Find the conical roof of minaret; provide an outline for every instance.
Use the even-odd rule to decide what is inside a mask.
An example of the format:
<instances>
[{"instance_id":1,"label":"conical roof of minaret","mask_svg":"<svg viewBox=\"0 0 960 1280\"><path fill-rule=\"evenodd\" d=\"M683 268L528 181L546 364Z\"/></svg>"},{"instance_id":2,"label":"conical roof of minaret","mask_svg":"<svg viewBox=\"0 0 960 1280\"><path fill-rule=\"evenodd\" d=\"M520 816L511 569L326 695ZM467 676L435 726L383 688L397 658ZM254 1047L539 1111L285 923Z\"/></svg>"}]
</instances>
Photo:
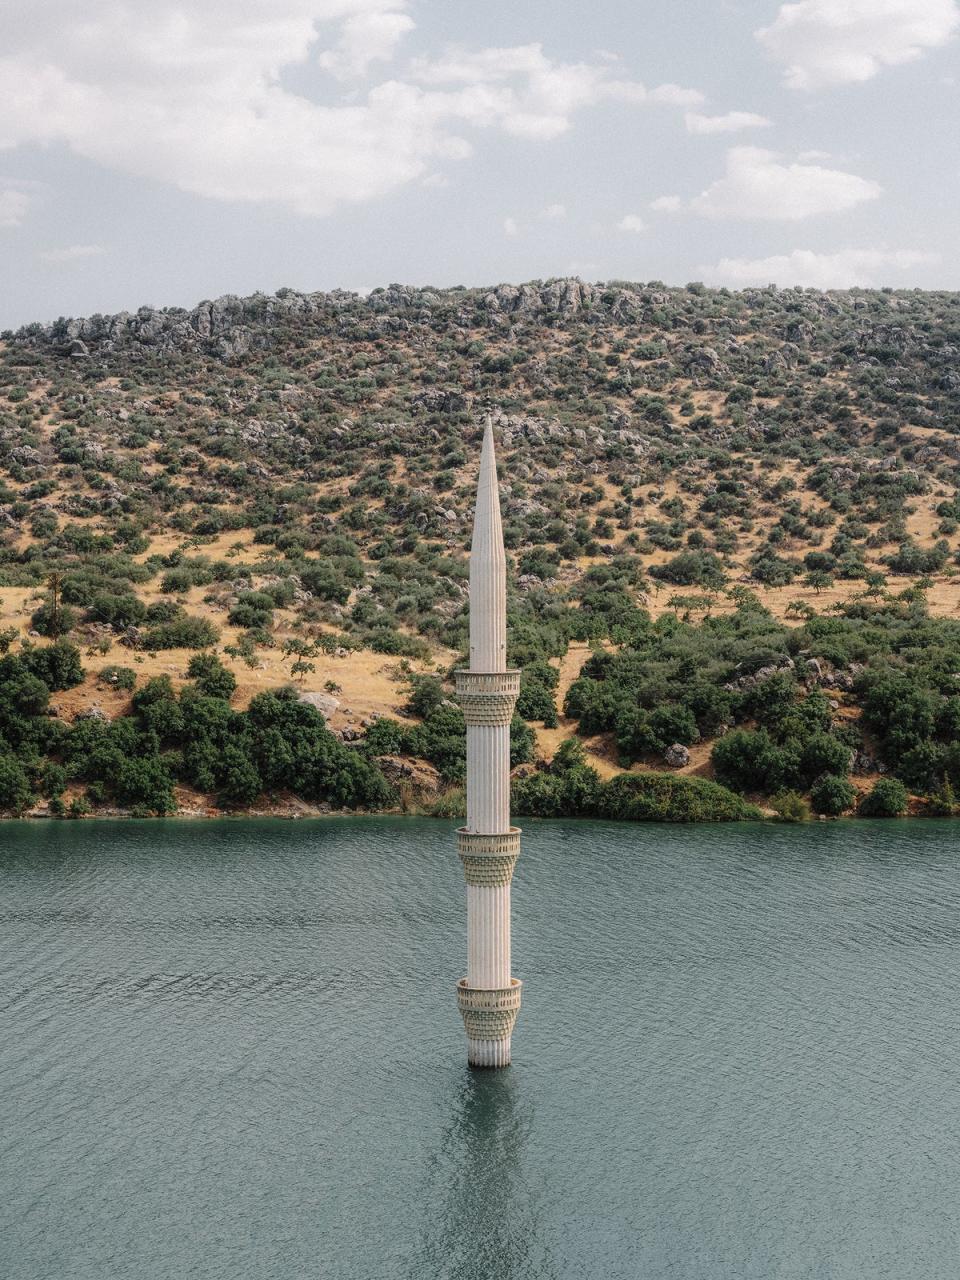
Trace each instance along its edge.
<instances>
[{"instance_id":1,"label":"conical roof of minaret","mask_svg":"<svg viewBox=\"0 0 960 1280\"><path fill-rule=\"evenodd\" d=\"M482 447L473 532L472 555L493 551L503 554L503 543L496 459L492 421L489 416L486 421Z\"/></svg>"},{"instance_id":2,"label":"conical roof of minaret","mask_svg":"<svg viewBox=\"0 0 960 1280\"><path fill-rule=\"evenodd\" d=\"M492 420L488 417L486 422L481 457L470 560L470 653L472 670L493 672L505 670L506 594L506 571Z\"/></svg>"}]
</instances>

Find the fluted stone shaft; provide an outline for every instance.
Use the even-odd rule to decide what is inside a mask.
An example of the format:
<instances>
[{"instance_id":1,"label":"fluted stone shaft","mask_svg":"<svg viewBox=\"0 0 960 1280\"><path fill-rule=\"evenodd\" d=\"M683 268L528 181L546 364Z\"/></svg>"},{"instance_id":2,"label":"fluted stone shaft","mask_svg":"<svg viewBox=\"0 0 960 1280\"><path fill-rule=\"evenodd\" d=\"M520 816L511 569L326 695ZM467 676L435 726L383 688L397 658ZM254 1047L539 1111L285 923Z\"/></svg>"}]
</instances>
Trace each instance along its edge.
<instances>
[{"instance_id":1,"label":"fluted stone shaft","mask_svg":"<svg viewBox=\"0 0 960 1280\"><path fill-rule=\"evenodd\" d=\"M477 833L496 834L508 831L510 827L510 780L509 776L510 738L509 725L467 726L467 830Z\"/></svg>"},{"instance_id":2,"label":"fluted stone shaft","mask_svg":"<svg viewBox=\"0 0 960 1280\"><path fill-rule=\"evenodd\" d=\"M506 669L506 570L492 428L488 420L483 443L470 563L470 670L456 672L458 694L467 725L467 821L458 838L467 882L467 976L458 985L458 1001L467 1034L468 1060L474 1066L501 1067L510 1064L512 1030L520 1004L520 983L511 977L511 880L519 848L519 830L510 826L510 723L519 690L519 673Z\"/></svg>"}]
</instances>

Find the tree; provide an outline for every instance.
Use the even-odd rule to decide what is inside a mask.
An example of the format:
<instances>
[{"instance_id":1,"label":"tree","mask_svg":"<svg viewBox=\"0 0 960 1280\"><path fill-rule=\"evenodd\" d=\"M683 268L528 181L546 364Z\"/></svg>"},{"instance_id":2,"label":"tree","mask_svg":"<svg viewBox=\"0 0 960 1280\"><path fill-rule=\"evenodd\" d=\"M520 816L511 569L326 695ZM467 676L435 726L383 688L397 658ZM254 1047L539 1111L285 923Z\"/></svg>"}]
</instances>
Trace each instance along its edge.
<instances>
[{"instance_id":1,"label":"tree","mask_svg":"<svg viewBox=\"0 0 960 1280\"><path fill-rule=\"evenodd\" d=\"M0 758L0 809L19 814L31 803L33 796L27 775L22 765L13 755L3 754Z\"/></svg>"},{"instance_id":2,"label":"tree","mask_svg":"<svg viewBox=\"0 0 960 1280\"><path fill-rule=\"evenodd\" d=\"M404 709L408 714L424 720L445 702L445 696L442 682L438 677L431 675L410 675L408 682L410 693Z\"/></svg>"},{"instance_id":3,"label":"tree","mask_svg":"<svg viewBox=\"0 0 960 1280\"><path fill-rule=\"evenodd\" d=\"M50 691L59 691L74 687L83 682L84 674L80 659L80 650L64 638L49 645L23 649L20 656L24 667L45 684Z\"/></svg>"},{"instance_id":4,"label":"tree","mask_svg":"<svg viewBox=\"0 0 960 1280\"><path fill-rule=\"evenodd\" d=\"M771 807L782 821L796 823L809 821L810 815L810 806L801 794L791 790L787 790L779 792L770 799Z\"/></svg>"},{"instance_id":5,"label":"tree","mask_svg":"<svg viewBox=\"0 0 960 1280\"><path fill-rule=\"evenodd\" d=\"M198 653L191 657L187 669L187 676L195 682L199 692L205 696L229 701L236 689L237 683L235 676L223 664L215 654L207 653Z\"/></svg>"},{"instance_id":6,"label":"tree","mask_svg":"<svg viewBox=\"0 0 960 1280\"><path fill-rule=\"evenodd\" d=\"M851 807L856 799L856 791L847 778L834 774L824 774L811 787L811 803L815 812L829 816L838 816Z\"/></svg>"},{"instance_id":7,"label":"tree","mask_svg":"<svg viewBox=\"0 0 960 1280\"><path fill-rule=\"evenodd\" d=\"M834 584L834 580L830 573L823 570L812 570L805 575L804 580L805 584L813 588L818 596L825 589L831 588Z\"/></svg>"},{"instance_id":8,"label":"tree","mask_svg":"<svg viewBox=\"0 0 960 1280\"><path fill-rule=\"evenodd\" d=\"M894 778L880 778L871 791L860 800L857 812L861 817L896 817L906 812L909 798L905 786Z\"/></svg>"},{"instance_id":9,"label":"tree","mask_svg":"<svg viewBox=\"0 0 960 1280\"><path fill-rule=\"evenodd\" d=\"M281 645L281 652L286 660L291 660L290 673L292 677L297 677L302 684L304 676L316 671L316 665L308 660L318 656L319 648L316 642L312 642L293 637L285 639Z\"/></svg>"}]
</instances>

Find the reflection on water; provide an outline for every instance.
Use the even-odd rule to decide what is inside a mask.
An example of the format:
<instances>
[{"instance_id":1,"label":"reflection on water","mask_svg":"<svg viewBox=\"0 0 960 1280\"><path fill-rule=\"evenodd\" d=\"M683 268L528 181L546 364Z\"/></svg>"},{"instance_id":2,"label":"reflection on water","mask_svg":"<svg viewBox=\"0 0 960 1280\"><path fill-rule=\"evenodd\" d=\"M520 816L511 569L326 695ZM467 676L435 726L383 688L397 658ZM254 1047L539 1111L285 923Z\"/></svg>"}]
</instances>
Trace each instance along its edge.
<instances>
[{"instance_id":1,"label":"reflection on water","mask_svg":"<svg viewBox=\"0 0 960 1280\"><path fill-rule=\"evenodd\" d=\"M528 1180L523 1157L533 1122L532 1108L520 1100L521 1080L515 1071L494 1072L464 1068L463 1082L456 1094L452 1118L444 1131L439 1151L430 1160L419 1202L436 1210L424 1213L424 1237L408 1267L410 1279L481 1280L497 1275L505 1280L550 1280L556 1274L537 1223L538 1188Z\"/></svg>"},{"instance_id":2,"label":"reflection on water","mask_svg":"<svg viewBox=\"0 0 960 1280\"><path fill-rule=\"evenodd\" d=\"M960 1180L960 856L953 823L862 823L674 829L596 823L530 823L514 885L515 969L526 985L508 1072L469 1072L453 987L464 961L465 909L452 825L399 819L310 822L7 824L0 827L0 1280L626 1280L954 1280L960 1255L956 1190Z\"/></svg>"}]
</instances>

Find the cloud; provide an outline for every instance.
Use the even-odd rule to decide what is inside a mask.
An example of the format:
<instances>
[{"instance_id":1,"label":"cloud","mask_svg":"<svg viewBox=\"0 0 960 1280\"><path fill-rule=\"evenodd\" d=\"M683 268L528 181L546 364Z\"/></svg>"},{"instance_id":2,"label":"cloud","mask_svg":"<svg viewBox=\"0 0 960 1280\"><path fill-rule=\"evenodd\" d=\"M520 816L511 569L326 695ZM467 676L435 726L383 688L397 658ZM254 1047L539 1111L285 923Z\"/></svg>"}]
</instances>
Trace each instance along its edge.
<instances>
[{"instance_id":1,"label":"cloud","mask_svg":"<svg viewBox=\"0 0 960 1280\"><path fill-rule=\"evenodd\" d=\"M697 90L685 88L674 84L666 83L648 92L648 100L653 103L688 108L701 105L705 100L704 94Z\"/></svg>"},{"instance_id":2,"label":"cloud","mask_svg":"<svg viewBox=\"0 0 960 1280\"><path fill-rule=\"evenodd\" d=\"M870 80L883 68L917 60L925 50L944 45L960 26L960 9L955 0L800 0L796 3L782 4L772 25L754 32L757 39L771 57L785 66L785 83L793 89L814 90L825 86Z\"/></svg>"},{"instance_id":3,"label":"cloud","mask_svg":"<svg viewBox=\"0 0 960 1280\"><path fill-rule=\"evenodd\" d=\"M839 212L880 196L882 189L878 184L850 173L813 164L783 163L775 153L758 148L743 146L728 150L726 174L690 202L690 209L701 216L713 219L761 219L795 221L821 214Z\"/></svg>"},{"instance_id":4,"label":"cloud","mask_svg":"<svg viewBox=\"0 0 960 1280\"><path fill-rule=\"evenodd\" d=\"M772 125L772 121L766 117L754 113L739 111L732 111L726 114L718 116L709 116L694 112L686 112L685 119L687 131L692 134L706 135L735 132L748 128L768 127Z\"/></svg>"},{"instance_id":5,"label":"cloud","mask_svg":"<svg viewBox=\"0 0 960 1280\"><path fill-rule=\"evenodd\" d=\"M71 246L39 252L38 256L42 261L53 264L64 264L103 255L106 251L103 246L94 244L77 244Z\"/></svg>"},{"instance_id":6,"label":"cloud","mask_svg":"<svg viewBox=\"0 0 960 1280\"><path fill-rule=\"evenodd\" d=\"M503 219L503 230L505 235L509 237L516 237L519 233L519 227L516 221L513 217L508 216Z\"/></svg>"},{"instance_id":7,"label":"cloud","mask_svg":"<svg viewBox=\"0 0 960 1280\"><path fill-rule=\"evenodd\" d=\"M473 131L494 129L526 140L547 141L571 129L576 112L603 102L643 103L649 95L641 84L622 78L610 62L568 63L551 60L539 44L467 52L454 49L435 61L415 61L404 79L386 79L348 99L316 100L285 87L285 72L317 62L330 73L328 83L362 74L389 57L411 25L408 0L210 0L194 5L159 0L136 6L125 0L90 0L82 7L65 0L36 0L29 6L7 7L0 65L0 147L57 143L100 165L209 198L237 202L274 202L303 215L324 215L343 202L369 201L437 171L442 162L466 159L473 151Z\"/></svg>"},{"instance_id":8,"label":"cloud","mask_svg":"<svg viewBox=\"0 0 960 1280\"><path fill-rule=\"evenodd\" d=\"M635 104L646 102L647 92L641 83L613 78L609 64L555 63L547 58L538 42L529 45L468 51L454 46L438 59L415 59L410 75L417 84L444 91L450 112L462 121L481 127L496 126L515 136L549 141L570 130L573 112L611 100Z\"/></svg>"},{"instance_id":9,"label":"cloud","mask_svg":"<svg viewBox=\"0 0 960 1280\"><path fill-rule=\"evenodd\" d=\"M637 233L644 231L646 229L646 225L641 217L635 214L626 214L617 224L617 229L623 231Z\"/></svg>"},{"instance_id":10,"label":"cloud","mask_svg":"<svg viewBox=\"0 0 960 1280\"><path fill-rule=\"evenodd\" d=\"M373 62L390 60L403 36L415 28L415 23L407 14L397 11L402 5L389 4L353 14L343 22L338 43L335 47L320 54L316 62L342 81L365 75Z\"/></svg>"},{"instance_id":11,"label":"cloud","mask_svg":"<svg viewBox=\"0 0 960 1280\"><path fill-rule=\"evenodd\" d=\"M546 208L543 212L543 216L550 220L562 220L566 218L567 214L566 206L562 203L553 203Z\"/></svg>"},{"instance_id":12,"label":"cloud","mask_svg":"<svg viewBox=\"0 0 960 1280\"><path fill-rule=\"evenodd\" d=\"M684 204L682 198L676 195L666 195L657 198L650 202L650 209L659 212L678 212L683 208Z\"/></svg>"},{"instance_id":13,"label":"cloud","mask_svg":"<svg viewBox=\"0 0 960 1280\"><path fill-rule=\"evenodd\" d=\"M937 263L938 254L915 251L845 250L833 253L819 253L809 250L795 250L790 253L758 259L722 258L715 266L701 268L704 278L713 283L739 287L774 283L782 286L799 285L824 289L855 287L878 287L891 282L891 275L901 277L915 267Z\"/></svg>"},{"instance_id":14,"label":"cloud","mask_svg":"<svg viewBox=\"0 0 960 1280\"><path fill-rule=\"evenodd\" d=\"M0 187L0 229L13 228L21 225L30 206L30 197L26 192L11 187L7 188Z\"/></svg>"}]
</instances>

